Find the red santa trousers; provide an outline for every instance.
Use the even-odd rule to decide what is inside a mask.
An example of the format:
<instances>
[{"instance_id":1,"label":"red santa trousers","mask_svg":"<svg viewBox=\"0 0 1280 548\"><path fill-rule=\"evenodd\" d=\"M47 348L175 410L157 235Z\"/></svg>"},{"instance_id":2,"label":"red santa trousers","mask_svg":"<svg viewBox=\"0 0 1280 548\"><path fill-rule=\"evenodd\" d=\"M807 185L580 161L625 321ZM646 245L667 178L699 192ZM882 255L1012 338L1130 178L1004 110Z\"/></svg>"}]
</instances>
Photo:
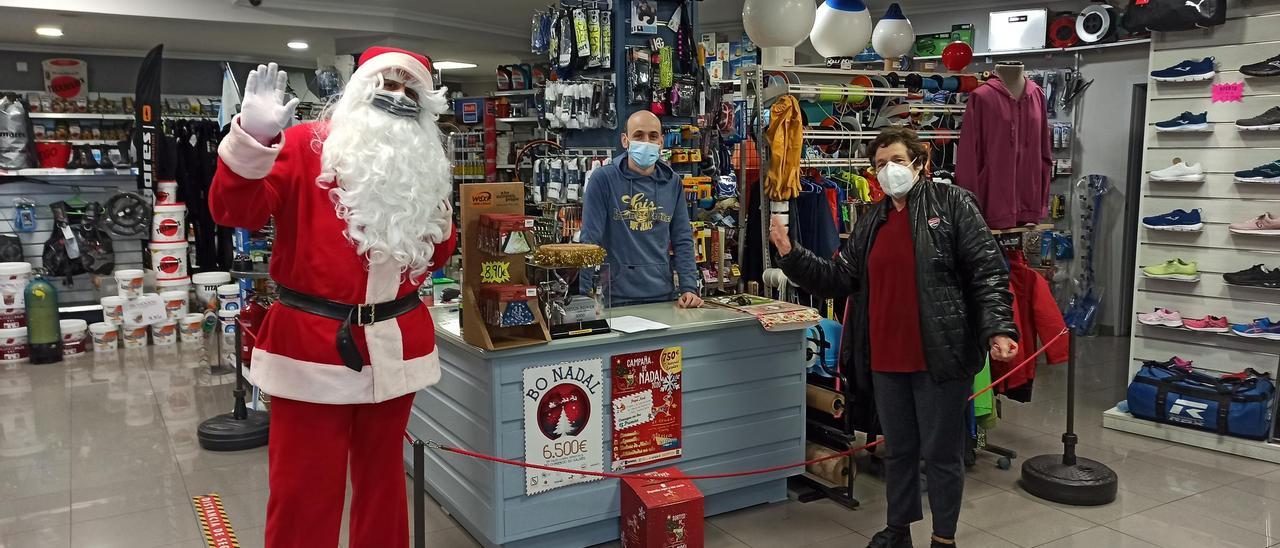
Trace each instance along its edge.
<instances>
[{"instance_id":1,"label":"red santa trousers","mask_svg":"<svg viewBox=\"0 0 1280 548\"><path fill-rule=\"evenodd\" d=\"M267 548L328 548L338 546L348 470L349 465L352 490L349 532L351 548L408 547L409 541L406 483L403 456L403 437L414 395L410 394L373 404L318 404L280 398L272 398L270 419L269 468L270 492L265 530Z\"/></svg>"}]
</instances>

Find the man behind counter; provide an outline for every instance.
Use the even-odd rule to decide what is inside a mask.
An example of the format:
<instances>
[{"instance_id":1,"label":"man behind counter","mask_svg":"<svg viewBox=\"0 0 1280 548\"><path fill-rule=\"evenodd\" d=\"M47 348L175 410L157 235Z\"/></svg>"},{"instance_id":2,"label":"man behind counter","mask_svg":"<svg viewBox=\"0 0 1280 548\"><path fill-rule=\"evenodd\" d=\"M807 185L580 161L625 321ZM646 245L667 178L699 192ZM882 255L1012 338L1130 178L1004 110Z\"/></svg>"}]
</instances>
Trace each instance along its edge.
<instances>
[{"instance_id":1,"label":"man behind counter","mask_svg":"<svg viewBox=\"0 0 1280 548\"><path fill-rule=\"evenodd\" d=\"M676 301L681 308L696 308L704 304L699 293L691 227L682 184L678 175L667 165L658 161L664 137L659 119L649 111L638 111L629 117L620 141L627 151L614 158L611 164L595 170L588 181L584 196L580 242L598 244L607 250L611 278L612 305L618 305ZM678 277L678 287L673 281L673 270Z\"/></svg>"}]
</instances>

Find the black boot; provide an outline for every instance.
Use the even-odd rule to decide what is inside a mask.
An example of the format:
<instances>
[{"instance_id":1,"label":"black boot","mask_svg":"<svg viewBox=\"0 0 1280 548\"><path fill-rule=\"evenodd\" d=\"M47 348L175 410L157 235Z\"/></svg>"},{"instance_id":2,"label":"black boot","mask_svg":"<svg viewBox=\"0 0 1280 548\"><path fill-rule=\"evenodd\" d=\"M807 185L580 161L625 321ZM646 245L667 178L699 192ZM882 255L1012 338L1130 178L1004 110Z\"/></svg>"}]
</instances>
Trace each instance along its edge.
<instances>
[{"instance_id":1,"label":"black boot","mask_svg":"<svg viewBox=\"0 0 1280 548\"><path fill-rule=\"evenodd\" d=\"M953 542L949 544L947 543L940 542L935 539L931 539L930 548L956 548L957 545Z\"/></svg>"},{"instance_id":2,"label":"black boot","mask_svg":"<svg viewBox=\"0 0 1280 548\"><path fill-rule=\"evenodd\" d=\"M890 527L875 534L866 548L913 548L909 530Z\"/></svg>"}]
</instances>

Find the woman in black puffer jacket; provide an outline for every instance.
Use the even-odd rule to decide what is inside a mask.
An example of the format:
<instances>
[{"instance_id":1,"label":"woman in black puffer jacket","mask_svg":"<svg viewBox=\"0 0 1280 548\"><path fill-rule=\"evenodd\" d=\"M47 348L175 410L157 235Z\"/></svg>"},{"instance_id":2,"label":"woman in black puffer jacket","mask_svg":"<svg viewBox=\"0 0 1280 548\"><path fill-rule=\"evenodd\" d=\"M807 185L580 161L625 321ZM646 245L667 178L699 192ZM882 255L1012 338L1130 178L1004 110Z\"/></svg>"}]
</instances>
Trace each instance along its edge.
<instances>
[{"instance_id":1,"label":"woman in black puffer jacket","mask_svg":"<svg viewBox=\"0 0 1280 548\"><path fill-rule=\"evenodd\" d=\"M971 193L959 187L920 179L928 154L911 129L893 128L884 130L870 146L880 185L890 197L875 206L857 222L846 244L834 259L821 258L792 242L780 217L771 219L770 238L781 256L780 265L790 280L811 293L832 298L848 298L843 340L842 363L854 366L853 388L863 398L873 396L889 454L884 458L888 507L887 528L874 536L868 548L911 547L909 524L923 519L917 467L922 457L927 467L933 527L932 547L953 547L964 481L963 455L967 434L967 401L975 374L982 369L986 352L996 359L1011 360L1018 350L1007 267Z\"/></svg>"}]
</instances>

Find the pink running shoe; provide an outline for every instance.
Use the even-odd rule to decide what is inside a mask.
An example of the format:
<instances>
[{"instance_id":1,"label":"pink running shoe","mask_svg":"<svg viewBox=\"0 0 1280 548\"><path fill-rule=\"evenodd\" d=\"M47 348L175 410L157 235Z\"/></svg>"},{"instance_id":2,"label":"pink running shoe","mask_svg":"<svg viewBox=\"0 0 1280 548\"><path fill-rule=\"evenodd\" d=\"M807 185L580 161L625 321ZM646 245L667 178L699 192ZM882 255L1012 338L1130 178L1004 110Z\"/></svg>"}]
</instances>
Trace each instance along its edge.
<instances>
[{"instance_id":1,"label":"pink running shoe","mask_svg":"<svg viewBox=\"0 0 1280 548\"><path fill-rule=\"evenodd\" d=\"M1226 317L1210 316L1199 319L1184 318L1183 322L1183 326L1190 330L1197 331L1215 333L1228 333L1230 330L1230 325Z\"/></svg>"},{"instance_id":2,"label":"pink running shoe","mask_svg":"<svg viewBox=\"0 0 1280 548\"><path fill-rule=\"evenodd\" d=\"M1156 308L1152 313L1139 313L1137 316L1138 322L1145 325L1174 327L1182 327L1183 321L1179 312L1163 308Z\"/></svg>"},{"instance_id":3,"label":"pink running shoe","mask_svg":"<svg viewBox=\"0 0 1280 548\"><path fill-rule=\"evenodd\" d=\"M1261 215L1254 219L1231 224L1230 223L1229 228L1232 233L1241 234L1280 236L1280 219L1268 212Z\"/></svg>"}]
</instances>

